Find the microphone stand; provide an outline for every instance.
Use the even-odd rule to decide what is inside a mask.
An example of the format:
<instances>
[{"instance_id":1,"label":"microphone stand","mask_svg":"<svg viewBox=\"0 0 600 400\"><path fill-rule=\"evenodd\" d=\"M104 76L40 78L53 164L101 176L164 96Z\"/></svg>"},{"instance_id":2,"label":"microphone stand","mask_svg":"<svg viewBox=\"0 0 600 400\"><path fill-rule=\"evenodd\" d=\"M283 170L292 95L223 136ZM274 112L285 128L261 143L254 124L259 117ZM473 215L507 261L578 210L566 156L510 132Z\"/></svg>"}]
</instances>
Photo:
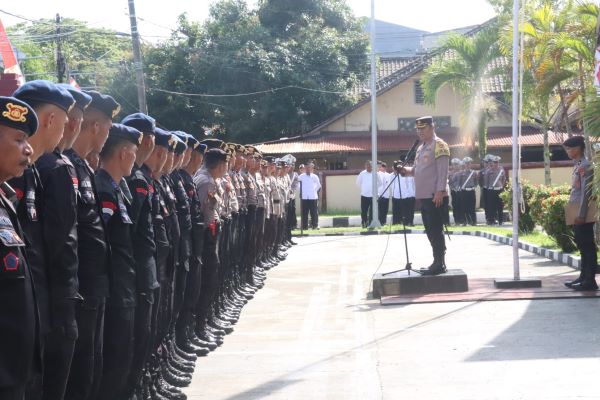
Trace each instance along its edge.
<instances>
[{"instance_id":1,"label":"microphone stand","mask_svg":"<svg viewBox=\"0 0 600 400\"><path fill-rule=\"evenodd\" d=\"M407 232L404 218L402 218L403 232L405 248L406 262L405 267L397 270L381 274L384 276L403 271L407 271L407 273L410 277L412 271L413 271L421 276L421 272L413 269L409 257L409 252L407 238ZM406 166L409 161L416 154L411 154L416 151L416 147L417 141L415 144L407 154L404 160L400 166L393 166L396 171L394 179L390 183L382 193L378 200L380 200L383 195L392 184L392 183L397 182L399 190L400 198L402 198L402 193L400 181L400 177L399 170Z\"/></svg>"}]
</instances>

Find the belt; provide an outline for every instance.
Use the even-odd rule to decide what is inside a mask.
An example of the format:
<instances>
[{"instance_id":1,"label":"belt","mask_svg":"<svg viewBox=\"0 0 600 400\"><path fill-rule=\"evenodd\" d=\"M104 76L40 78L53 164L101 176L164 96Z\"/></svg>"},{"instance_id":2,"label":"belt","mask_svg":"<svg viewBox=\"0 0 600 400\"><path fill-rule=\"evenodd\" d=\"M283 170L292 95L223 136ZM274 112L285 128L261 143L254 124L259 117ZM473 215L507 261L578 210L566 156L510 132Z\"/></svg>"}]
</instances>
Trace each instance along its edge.
<instances>
[{"instance_id":1,"label":"belt","mask_svg":"<svg viewBox=\"0 0 600 400\"><path fill-rule=\"evenodd\" d=\"M463 190L468 191L473 191L476 189L474 188L466 188Z\"/></svg>"},{"instance_id":2,"label":"belt","mask_svg":"<svg viewBox=\"0 0 600 400\"><path fill-rule=\"evenodd\" d=\"M492 190L497 191L501 191L504 189L502 188L491 188Z\"/></svg>"},{"instance_id":3,"label":"belt","mask_svg":"<svg viewBox=\"0 0 600 400\"><path fill-rule=\"evenodd\" d=\"M275 204L279 204L280 202L280 200L273 200L274 205Z\"/></svg>"}]
</instances>

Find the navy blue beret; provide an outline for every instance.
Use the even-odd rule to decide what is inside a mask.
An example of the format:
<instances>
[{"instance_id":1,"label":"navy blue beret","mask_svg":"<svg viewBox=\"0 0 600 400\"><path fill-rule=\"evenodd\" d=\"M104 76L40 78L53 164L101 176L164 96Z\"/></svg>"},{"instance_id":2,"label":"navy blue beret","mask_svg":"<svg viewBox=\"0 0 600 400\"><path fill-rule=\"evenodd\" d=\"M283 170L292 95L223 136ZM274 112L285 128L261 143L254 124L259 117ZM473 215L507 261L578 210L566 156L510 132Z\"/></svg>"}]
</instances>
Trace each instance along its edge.
<instances>
[{"instance_id":1,"label":"navy blue beret","mask_svg":"<svg viewBox=\"0 0 600 400\"><path fill-rule=\"evenodd\" d=\"M107 116L112 119L119 113L121 107L119 103L112 97L108 95L102 94L96 91L91 90L83 92L87 94L92 97L92 101L89 106L96 109L100 111Z\"/></svg>"},{"instance_id":2,"label":"navy blue beret","mask_svg":"<svg viewBox=\"0 0 600 400\"><path fill-rule=\"evenodd\" d=\"M109 131L109 139L121 139L126 140L132 143L137 145L141 144L143 136L141 132L134 128L125 125L113 123Z\"/></svg>"},{"instance_id":3,"label":"navy blue beret","mask_svg":"<svg viewBox=\"0 0 600 400\"><path fill-rule=\"evenodd\" d=\"M13 94L14 97L26 102L33 107L40 104L52 104L62 109L68 113L75 103L75 100L70 93L66 90L49 81L43 80L36 80L27 82L18 88Z\"/></svg>"},{"instance_id":4,"label":"navy blue beret","mask_svg":"<svg viewBox=\"0 0 600 400\"><path fill-rule=\"evenodd\" d=\"M170 132L179 138L186 146L186 149L189 144L188 142L189 142L190 135L182 131L172 131Z\"/></svg>"},{"instance_id":5,"label":"navy blue beret","mask_svg":"<svg viewBox=\"0 0 600 400\"><path fill-rule=\"evenodd\" d=\"M189 138L188 139L188 147L190 147L195 151L199 151L197 152L203 153L200 148L200 142L195 138L191 135L188 134ZM206 148L206 146L203 147Z\"/></svg>"},{"instance_id":6,"label":"navy blue beret","mask_svg":"<svg viewBox=\"0 0 600 400\"><path fill-rule=\"evenodd\" d=\"M38 119L34 110L26 103L13 97L0 97L0 125L10 127L21 131L25 133L29 136L33 135L36 131L38 127Z\"/></svg>"},{"instance_id":7,"label":"navy blue beret","mask_svg":"<svg viewBox=\"0 0 600 400\"><path fill-rule=\"evenodd\" d=\"M154 118L142 113L136 113L126 116L121 122L121 124L136 128L140 131L145 134L155 134L156 123Z\"/></svg>"},{"instance_id":8,"label":"navy blue beret","mask_svg":"<svg viewBox=\"0 0 600 400\"><path fill-rule=\"evenodd\" d=\"M226 162L228 161L228 157L226 152L218 148L212 148L207 150L204 156L206 161L217 160Z\"/></svg>"},{"instance_id":9,"label":"navy blue beret","mask_svg":"<svg viewBox=\"0 0 600 400\"><path fill-rule=\"evenodd\" d=\"M92 97L73 86L65 83L61 83L56 85L68 91L75 101L75 106L81 109L81 110L85 110L90 104L92 100Z\"/></svg>"},{"instance_id":10,"label":"navy blue beret","mask_svg":"<svg viewBox=\"0 0 600 400\"><path fill-rule=\"evenodd\" d=\"M163 128L155 127L155 145L160 146L172 151L174 146L175 142L174 136L169 132L162 129Z\"/></svg>"},{"instance_id":11,"label":"navy blue beret","mask_svg":"<svg viewBox=\"0 0 600 400\"><path fill-rule=\"evenodd\" d=\"M176 143L174 151L177 155L184 153L187 148L187 137L183 138L173 132L171 132L176 141Z\"/></svg>"},{"instance_id":12,"label":"navy blue beret","mask_svg":"<svg viewBox=\"0 0 600 400\"><path fill-rule=\"evenodd\" d=\"M202 154L205 154L207 150L207 146L205 144L199 143L199 146L195 150Z\"/></svg>"},{"instance_id":13,"label":"navy blue beret","mask_svg":"<svg viewBox=\"0 0 600 400\"><path fill-rule=\"evenodd\" d=\"M222 149L223 151L226 147L226 144L222 140L213 138L209 139L202 140L201 143L206 145L207 149L218 148Z\"/></svg>"}]
</instances>

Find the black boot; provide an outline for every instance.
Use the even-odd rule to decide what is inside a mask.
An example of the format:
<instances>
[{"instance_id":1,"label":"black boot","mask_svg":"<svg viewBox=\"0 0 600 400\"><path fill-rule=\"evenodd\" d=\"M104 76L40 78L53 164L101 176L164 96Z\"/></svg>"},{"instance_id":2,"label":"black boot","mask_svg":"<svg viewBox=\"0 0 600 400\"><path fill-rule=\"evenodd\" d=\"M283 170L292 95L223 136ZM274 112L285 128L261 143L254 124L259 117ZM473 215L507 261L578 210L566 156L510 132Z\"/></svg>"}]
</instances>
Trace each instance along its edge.
<instances>
[{"instance_id":1,"label":"black boot","mask_svg":"<svg viewBox=\"0 0 600 400\"><path fill-rule=\"evenodd\" d=\"M445 261L445 255L442 253L436 253L434 256L434 260L432 264L427 268L421 269L419 272L424 276L428 276L439 275L447 272Z\"/></svg>"}]
</instances>

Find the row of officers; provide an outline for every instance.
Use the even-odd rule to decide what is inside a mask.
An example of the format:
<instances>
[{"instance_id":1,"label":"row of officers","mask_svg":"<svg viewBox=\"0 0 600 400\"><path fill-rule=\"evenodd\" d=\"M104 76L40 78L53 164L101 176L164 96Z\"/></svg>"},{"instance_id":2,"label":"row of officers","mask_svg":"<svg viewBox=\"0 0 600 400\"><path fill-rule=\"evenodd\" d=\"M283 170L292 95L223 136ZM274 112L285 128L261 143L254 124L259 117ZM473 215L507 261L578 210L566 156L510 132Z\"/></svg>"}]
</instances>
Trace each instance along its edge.
<instances>
[{"instance_id":1,"label":"row of officers","mask_svg":"<svg viewBox=\"0 0 600 400\"><path fill-rule=\"evenodd\" d=\"M483 168L479 170L474 169L473 159L467 156L463 159L455 158L451 159L448 182L451 193L451 203L454 220L456 225L476 225L476 189L478 185L481 190L480 204L485 211L485 218L488 225L503 225L503 209L504 205L500 195L504 191L507 181L505 170L500 164L501 157L489 154L483 158Z\"/></svg>"},{"instance_id":2,"label":"row of officers","mask_svg":"<svg viewBox=\"0 0 600 400\"><path fill-rule=\"evenodd\" d=\"M291 231L296 220L294 202L297 179L291 154L280 160L265 157L254 147L208 139L201 142L185 132L160 129L152 117L137 112L113 124L121 106L109 95L44 81L31 81L19 87L11 97L0 97L0 300L0 400L74 399L185 399L179 388L190 384L196 360L221 346L224 336L232 331L243 306L263 284L267 271L287 256L283 251L292 245Z\"/></svg>"}]
</instances>

